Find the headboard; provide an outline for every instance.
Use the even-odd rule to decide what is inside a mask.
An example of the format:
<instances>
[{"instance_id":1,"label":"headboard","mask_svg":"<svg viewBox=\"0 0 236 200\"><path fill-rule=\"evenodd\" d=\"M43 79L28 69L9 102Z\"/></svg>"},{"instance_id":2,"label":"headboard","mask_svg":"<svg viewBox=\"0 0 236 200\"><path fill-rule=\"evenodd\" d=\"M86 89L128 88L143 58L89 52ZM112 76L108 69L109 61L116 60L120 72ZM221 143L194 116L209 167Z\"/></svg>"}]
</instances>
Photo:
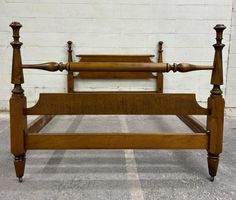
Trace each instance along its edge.
<instances>
[{"instance_id":1,"label":"headboard","mask_svg":"<svg viewBox=\"0 0 236 200\"><path fill-rule=\"evenodd\" d=\"M151 72L80 72L80 73L76 75L72 72L68 72L67 79L67 89L68 93L72 93L80 91L75 91L74 85L74 81L82 79L155 79L156 81L156 87L155 91L159 93L163 93L163 74L161 73L154 74ZM156 56L154 55L149 54L141 55L127 55L107 54L80 54L75 56L79 58L79 62L119 62L148 63L152 63L154 62L150 59ZM157 62L162 64L163 60L163 54L162 56L163 48L163 43L161 40L158 44ZM72 41L68 41L68 62L73 62L72 53Z\"/></svg>"}]
</instances>

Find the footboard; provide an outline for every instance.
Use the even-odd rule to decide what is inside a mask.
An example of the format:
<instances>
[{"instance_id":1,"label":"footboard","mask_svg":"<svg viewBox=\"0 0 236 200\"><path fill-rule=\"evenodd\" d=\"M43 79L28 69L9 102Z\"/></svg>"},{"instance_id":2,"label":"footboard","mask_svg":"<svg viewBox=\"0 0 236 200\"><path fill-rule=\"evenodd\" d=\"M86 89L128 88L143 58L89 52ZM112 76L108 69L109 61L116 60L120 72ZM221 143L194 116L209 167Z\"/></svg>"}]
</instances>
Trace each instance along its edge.
<instances>
[{"instance_id":1,"label":"footboard","mask_svg":"<svg viewBox=\"0 0 236 200\"><path fill-rule=\"evenodd\" d=\"M220 87L223 83L222 58L222 50L224 46L221 42L224 25L215 25L217 43L214 45L215 51L215 55L213 65L194 65L186 63L172 64L160 62L156 63L150 62L129 62L99 61L93 62L89 61L61 63L51 62L40 64L22 64L20 48L22 44L19 40L19 31L22 25L17 22L13 22L10 26L12 27L14 41L11 43L13 47L12 80L13 88L10 103L11 143L11 152L15 157L14 161L16 174L21 182L24 173L25 161L25 154L28 149L131 149L206 149L208 153L208 161L209 171L212 181L216 175L219 158L219 155L222 151L223 126L224 112L224 101ZM207 108L201 107L197 102L194 94L166 94L154 92L93 92L41 94L37 104L30 108L26 107L26 99L22 85L24 83L23 74L23 70L36 69L51 71L66 70L70 73L76 72L91 73L97 72L102 73L110 72L114 73L121 72L130 73L166 73L170 71L183 73L198 70L212 70L211 84L213 85ZM32 129L27 129L27 115L93 115L111 114L120 115L120 114L135 115L176 115L180 116L197 115L207 115L207 129L198 129L197 134L181 133L82 133L78 134L72 133L63 134L57 133L43 133L39 134Z\"/></svg>"}]
</instances>

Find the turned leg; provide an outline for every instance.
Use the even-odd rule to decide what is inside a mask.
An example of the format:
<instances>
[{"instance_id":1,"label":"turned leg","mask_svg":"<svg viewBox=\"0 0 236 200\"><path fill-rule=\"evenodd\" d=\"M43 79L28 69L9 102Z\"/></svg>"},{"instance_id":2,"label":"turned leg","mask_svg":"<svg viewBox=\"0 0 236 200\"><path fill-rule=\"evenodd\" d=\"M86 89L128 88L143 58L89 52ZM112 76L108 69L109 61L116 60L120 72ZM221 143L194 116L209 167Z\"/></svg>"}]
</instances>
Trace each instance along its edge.
<instances>
[{"instance_id":1,"label":"turned leg","mask_svg":"<svg viewBox=\"0 0 236 200\"><path fill-rule=\"evenodd\" d=\"M14 163L16 175L18 178L19 182L22 182L23 180L23 178L22 178L24 174L25 164L25 159L26 161L25 156L26 155L22 155L20 156L15 156L14 159Z\"/></svg>"},{"instance_id":2,"label":"turned leg","mask_svg":"<svg viewBox=\"0 0 236 200\"><path fill-rule=\"evenodd\" d=\"M16 175L20 181L18 182L22 182L22 178L24 174L25 162L25 156L26 152L25 145L25 137L27 124L27 120L25 115L24 115L23 111L26 106L26 99L24 95L18 95L13 94L10 100L10 122L11 142L11 151L14 156L14 163Z\"/></svg>"},{"instance_id":3,"label":"turned leg","mask_svg":"<svg viewBox=\"0 0 236 200\"><path fill-rule=\"evenodd\" d=\"M212 181L214 181L214 177L216 176L219 162L219 155L214 155L210 153L208 153L208 158L207 156L208 164L208 168L210 176L210 181L214 182Z\"/></svg>"},{"instance_id":4,"label":"turned leg","mask_svg":"<svg viewBox=\"0 0 236 200\"><path fill-rule=\"evenodd\" d=\"M224 102L223 98L211 97L208 100L208 106L211 110L211 114L207 116L207 126L209 138L208 155L207 159L208 161L208 167L211 181L214 181L214 177L216 176L219 162L219 156L222 151L223 137L223 126Z\"/></svg>"}]
</instances>

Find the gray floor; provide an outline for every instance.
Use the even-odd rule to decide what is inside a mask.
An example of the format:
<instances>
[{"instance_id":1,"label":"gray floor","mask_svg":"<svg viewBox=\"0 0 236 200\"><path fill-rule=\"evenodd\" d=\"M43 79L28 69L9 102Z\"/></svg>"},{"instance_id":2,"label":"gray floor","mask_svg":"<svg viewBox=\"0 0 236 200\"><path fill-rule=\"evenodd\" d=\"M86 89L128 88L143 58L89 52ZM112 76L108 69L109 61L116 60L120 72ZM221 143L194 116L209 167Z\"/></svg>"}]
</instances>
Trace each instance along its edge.
<instances>
[{"instance_id":1,"label":"gray floor","mask_svg":"<svg viewBox=\"0 0 236 200\"><path fill-rule=\"evenodd\" d=\"M24 200L45 199L57 200L78 199L89 199L104 200L109 199L126 200L178 199L183 200L200 199L204 200L211 199L219 199L231 200L236 199L236 119L226 119L225 124L224 147L224 151L221 155L220 165L218 171L218 175L213 183L208 180L209 177L207 169L206 156L206 151L177 151L155 150L108 150L46 151L31 151L27 152L27 161L25 174L23 183L18 183L14 172L12 158L9 145L9 121L7 113L1 113L0 128L0 200L9 200L20 199ZM96 131L114 132L143 131L162 131L189 132L190 130L186 126L182 124L178 118L169 116L165 117L149 116L90 116L55 117L43 131L47 132Z\"/></svg>"}]
</instances>

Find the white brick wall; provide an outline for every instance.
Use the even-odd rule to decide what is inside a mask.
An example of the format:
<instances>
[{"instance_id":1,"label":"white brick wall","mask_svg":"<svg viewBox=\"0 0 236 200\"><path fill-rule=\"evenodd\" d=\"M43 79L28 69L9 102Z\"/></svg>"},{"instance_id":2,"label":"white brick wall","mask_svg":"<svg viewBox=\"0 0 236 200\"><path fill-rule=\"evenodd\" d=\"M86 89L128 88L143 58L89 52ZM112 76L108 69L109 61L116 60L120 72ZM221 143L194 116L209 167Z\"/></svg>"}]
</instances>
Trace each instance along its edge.
<instances>
[{"instance_id":1,"label":"white brick wall","mask_svg":"<svg viewBox=\"0 0 236 200\"><path fill-rule=\"evenodd\" d=\"M213 27L218 23L224 23L227 27L224 37L225 46L224 51L224 63L225 79L227 76L226 104L228 108L236 107L236 95L234 87L236 71L234 67L236 63L236 49L235 20L233 20L233 28L231 32L231 17L236 18L236 14L232 10L232 0L125 0L40 0L0 0L0 63L1 69L0 78L1 82L0 93L0 109L8 109L8 100L10 96L12 86L10 84L11 62L12 50L10 45L12 33L9 26L11 21L18 21L23 24L20 40L24 43L22 47L22 57L24 63L52 61L67 61L66 42L71 39L74 43L74 50L75 54L84 53L111 53L155 54L157 41L164 40L164 61L169 62L189 62L197 64L212 64L214 50L212 46L215 42L215 34ZM166 92L197 92L197 99L201 102L206 102L211 87L210 83L210 72L194 72L186 74L170 73L166 75L164 88ZM40 92L63 92L66 88L66 73L57 72L53 73L31 70L25 72L25 82L23 86L30 102L36 102ZM152 90L155 84L151 81L142 81L138 82L128 80L123 82L119 80L99 83L95 81L84 81L78 85L79 89L93 90L97 89L126 90ZM231 45L229 54L229 43ZM227 75L227 65L229 66Z\"/></svg>"},{"instance_id":2,"label":"white brick wall","mask_svg":"<svg viewBox=\"0 0 236 200\"><path fill-rule=\"evenodd\" d=\"M236 116L236 92L235 88L236 84L236 0L233 0L232 19L231 38L230 43L229 56L228 67L226 83L226 100L227 114L231 116Z\"/></svg>"}]
</instances>

